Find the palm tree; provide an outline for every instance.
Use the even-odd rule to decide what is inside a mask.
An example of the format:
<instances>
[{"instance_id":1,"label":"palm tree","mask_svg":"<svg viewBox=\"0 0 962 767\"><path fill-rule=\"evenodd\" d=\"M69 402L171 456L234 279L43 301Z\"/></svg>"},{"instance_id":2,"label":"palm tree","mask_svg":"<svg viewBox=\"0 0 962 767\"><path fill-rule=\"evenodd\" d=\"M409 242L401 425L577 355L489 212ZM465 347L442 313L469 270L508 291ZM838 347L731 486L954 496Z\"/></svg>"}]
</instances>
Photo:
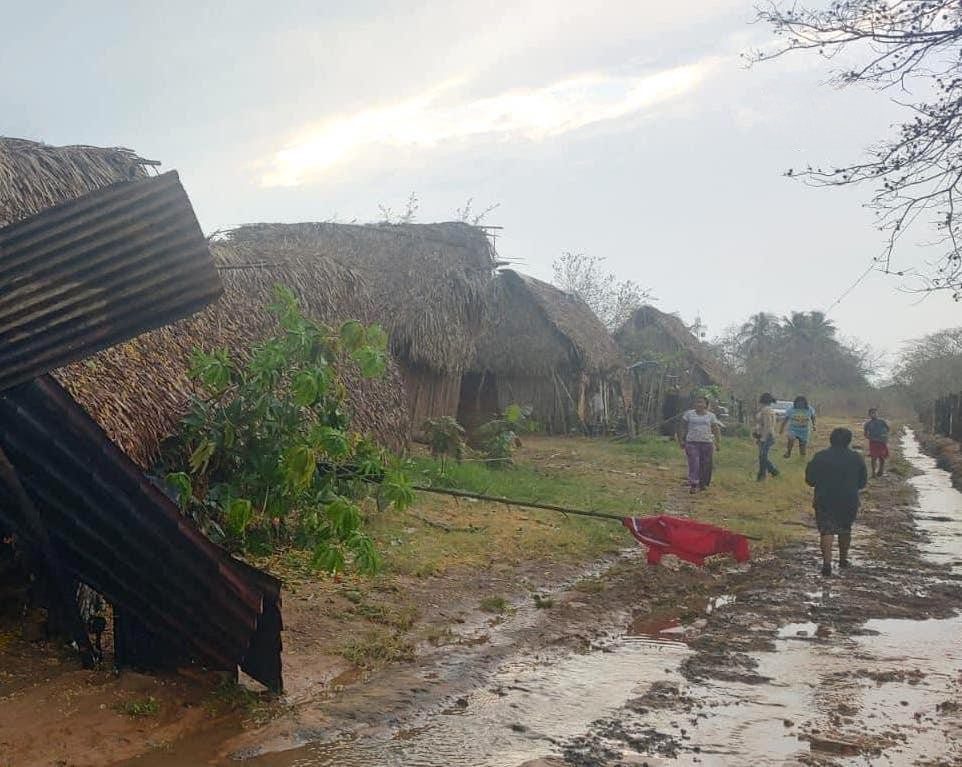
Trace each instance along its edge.
<instances>
[{"instance_id":1,"label":"palm tree","mask_svg":"<svg viewBox=\"0 0 962 767\"><path fill-rule=\"evenodd\" d=\"M790 316L783 319L782 327L788 342L797 342L804 341L808 346L819 347L835 343L836 327L832 321L821 311L813 311L809 312L792 312Z\"/></svg>"},{"instance_id":2,"label":"palm tree","mask_svg":"<svg viewBox=\"0 0 962 767\"><path fill-rule=\"evenodd\" d=\"M740 353L745 360L770 356L778 344L779 339L782 329L780 322L775 315L764 312L759 312L748 319L740 328L738 334Z\"/></svg>"}]
</instances>

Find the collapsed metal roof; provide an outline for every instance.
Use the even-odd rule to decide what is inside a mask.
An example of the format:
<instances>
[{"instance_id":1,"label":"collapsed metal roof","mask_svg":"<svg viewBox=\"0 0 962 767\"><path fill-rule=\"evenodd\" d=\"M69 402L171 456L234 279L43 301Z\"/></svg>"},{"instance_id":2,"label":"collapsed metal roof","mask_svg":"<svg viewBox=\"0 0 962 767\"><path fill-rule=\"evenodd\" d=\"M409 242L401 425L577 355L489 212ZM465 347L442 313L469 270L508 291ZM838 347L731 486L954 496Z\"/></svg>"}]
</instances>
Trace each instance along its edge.
<instances>
[{"instance_id":1,"label":"collapsed metal roof","mask_svg":"<svg viewBox=\"0 0 962 767\"><path fill-rule=\"evenodd\" d=\"M82 197L47 209L34 216L0 230L0 391L150 330L196 312L220 295L222 286L194 212L175 171L151 178L114 184Z\"/></svg>"},{"instance_id":2,"label":"collapsed metal roof","mask_svg":"<svg viewBox=\"0 0 962 767\"><path fill-rule=\"evenodd\" d=\"M264 574L252 578L251 570L206 538L166 495L143 475L139 468L118 449L52 377L46 376L7 391L0 399L0 446L17 469L20 480L41 513L45 526L67 572L104 596L116 609L131 616L162 641L166 655L195 660L222 670L239 666L271 688L280 688L280 644L278 636L270 658L252 651L272 643L258 633L280 627L280 581ZM18 530L30 531L29 521L19 517L9 492L0 482L0 504Z\"/></svg>"},{"instance_id":3,"label":"collapsed metal roof","mask_svg":"<svg viewBox=\"0 0 962 767\"><path fill-rule=\"evenodd\" d=\"M200 228L176 172L153 178L115 184L0 230L0 457L10 470L0 477L0 520L12 528L31 553L31 560L47 568L64 596L82 582L102 594L114 608L117 665L157 668L197 661L212 668L234 671L239 667L271 689L282 689L280 581L235 559L204 536L108 437L47 371L197 311L220 294L221 284ZM61 606L76 611L68 595ZM78 643L86 640L81 628Z\"/></svg>"}]
</instances>

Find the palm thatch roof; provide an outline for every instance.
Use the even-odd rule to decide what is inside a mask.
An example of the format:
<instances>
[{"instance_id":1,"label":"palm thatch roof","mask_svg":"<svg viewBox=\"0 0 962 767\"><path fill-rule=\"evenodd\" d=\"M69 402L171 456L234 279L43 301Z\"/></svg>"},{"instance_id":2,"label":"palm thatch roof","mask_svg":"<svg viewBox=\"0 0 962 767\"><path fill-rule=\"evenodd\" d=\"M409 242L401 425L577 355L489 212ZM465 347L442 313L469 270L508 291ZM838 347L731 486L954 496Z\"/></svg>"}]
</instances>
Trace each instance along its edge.
<instances>
[{"instance_id":1,"label":"palm thatch roof","mask_svg":"<svg viewBox=\"0 0 962 767\"><path fill-rule=\"evenodd\" d=\"M548 375L557 371L583 370L597 374L611 374L624 368L619 350L602 323L583 300L552 285L511 270L503 270L488 285L484 329L477 342L478 351L475 366L478 370L525 377Z\"/></svg>"},{"instance_id":2,"label":"palm thatch roof","mask_svg":"<svg viewBox=\"0 0 962 767\"><path fill-rule=\"evenodd\" d=\"M190 356L195 347L210 349L223 346L237 352L271 332L273 320L264 310L278 282L294 290L307 314L328 323L350 318L373 321L374 302L363 286L362 278L337 262L306 253L262 249L228 240L212 243L212 251L226 288L222 299L199 314L142 336L54 373L61 383L126 453L146 469L158 455L160 443L174 432L195 389L187 374ZM83 195L97 187L145 174L148 163L129 150L86 147L54 147L16 139L0 139L0 223L5 224L25 218L48 206ZM349 367L345 373L356 429L372 434L390 447L403 448L409 432L401 382L395 365L386 378L376 381L364 381Z\"/></svg>"},{"instance_id":3,"label":"palm thatch roof","mask_svg":"<svg viewBox=\"0 0 962 767\"><path fill-rule=\"evenodd\" d=\"M684 353L690 363L708 380L716 384L728 387L731 383L731 376L712 351L694 335L677 315L662 312L649 304L638 308L614 334L614 339L625 355L629 366L641 361L645 354L669 351L665 346L665 341ZM652 330L659 334L660 338L653 336Z\"/></svg>"},{"instance_id":4,"label":"palm thatch roof","mask_svg":"<svg viewBox=\"0 0 962 767\"><path fill-rule=\"evenodd\" d=\"M145 160L129 149L119 148L103 148L79 145L56 147L23 139L0 137L0 228L33 215L50 206L82 196L101 187L120 181L146 177L148 166L157 165L155 161Z\"/></svg>"},{"instance_id":5,"label":"palm thatch roof","mask_svg":"<svg viewBox=\"0 0 962 767\"><path fill-rule=\"evenodd\" d=\"M211 243L211 250L224 282L224 297L195 316L141 336L57 373L68 390L132 458L147 467L157 456L163 440L174 433L197 388L188 376L191 354L196 347L208 351L223 347L239 355L276 330L276 321L266 310L278 283L291 289L307 315L332 325L349 318L372 322L374 305L359 276L334 261L321 257L263 252L249 246L236 246L229 240ZM393 363L384 379L364 380L352 364L341 365L352 414L352 429L371 435L386 446L399 451L407 446L409 429L400 374Z\"/></svg>"},{"instance_id":6,"label":"palm thatch roof","mask_svg":"<svg viewBox=\"0 0 962 767\"><path fill-rule=\"evenodd\" d=\"M249 224L234 231L233 241L266 248L291 249L327 256L362 276L374 302L379 321L389 330L393 353L408 365L421 365L443 374L459 374L474 359L476 338L480 329L485 303L485 288L495 269L493 248L483 229L460 222L429 224L384 224L362 225L329 223Z\"/></svg>"}]
</instances>

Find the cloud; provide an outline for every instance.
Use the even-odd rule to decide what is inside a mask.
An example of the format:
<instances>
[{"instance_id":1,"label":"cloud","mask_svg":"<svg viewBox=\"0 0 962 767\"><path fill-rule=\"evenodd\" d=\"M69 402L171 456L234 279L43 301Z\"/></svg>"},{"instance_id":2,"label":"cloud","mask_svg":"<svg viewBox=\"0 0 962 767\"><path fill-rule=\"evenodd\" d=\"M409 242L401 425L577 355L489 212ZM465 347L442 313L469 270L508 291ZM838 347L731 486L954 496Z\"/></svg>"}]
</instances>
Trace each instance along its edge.
<instances>
[{"instance_id":1,"label":"cloud","mask_svg":"<svg viewBox=\"0 0 962 767\"><path fill-rule=\"evenodd\" d=\"M539 87L512 89L493 96L460 101L452 95L463 82L449 80L413 98L332 118L304 131L267 160L261 183L265 186L298 186L370 151L383 148L429 150L439 146L483 140L540 142L600 122L629 117L693 91L717 66L720 60L710 57L696 63L642 75L629 76L606 73L587 73Z\"/></svg>"}]
</instances>

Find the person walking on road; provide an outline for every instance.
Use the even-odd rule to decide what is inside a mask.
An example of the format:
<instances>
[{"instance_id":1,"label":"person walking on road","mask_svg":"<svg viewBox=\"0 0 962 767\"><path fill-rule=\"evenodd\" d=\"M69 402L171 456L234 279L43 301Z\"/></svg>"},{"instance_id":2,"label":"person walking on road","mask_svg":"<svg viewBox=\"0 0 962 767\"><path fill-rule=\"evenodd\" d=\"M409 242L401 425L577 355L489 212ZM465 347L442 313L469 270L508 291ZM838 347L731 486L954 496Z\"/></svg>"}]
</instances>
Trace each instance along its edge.
<instances>
[{"instance_id":1,"label":"person walking on road","mask_svg":"<svg viewBox=\"0 0 962 767\"><path fill-rule=\"evenodd\" d=\"M787 410L779 432L784 433L787 426L789 433L784 459L791 458L794 443L798 442L800 455L804 458L806 456L807 448L812 433L815 429L815 411L809 405L805 396L797 396L794 401L793 407Z\"/></svg>"},{"instance_id":2,"label":"person walking on road","mask_svg":"<svg viewBox=\"0 0 962 767\"><path fill-rule=\"evenodd\" d=\"M871 460L872 474L873 478L882 477L884 473L885 463L889 456L888 443L890 428L886 421L878 417L878 412L876 408L871 408L868 412L869 419L864 425L864 435L869 443L869 455Z\"/></svg>"},{"instance_id":3,"label":"person walking on road","mask_svg":"<svg viewBox=\"0 0 962 767\"><path fill-rule=\"evenodd\" d=\"M805 482L814 488L814 505L816 521L820 536L820 544L823 562L821 572L823 576L832 576L832 552L834 537L838 537L840 569L850 567L849 552L851 540L851 530L859 508L859 492L867 485L867 471L865 462L861 455L850 449L853 434L849 429L837 428L830 433L830 447L817 453L806 467Z\"/></svg>"},{"instance_id":4,"label":"person walking on road","mask_svg":"<svg viewBox=\"0 0 962 767\"><path fill-rule=\"evenodd\" d=\"M779 472L770 459L769 454L775 443L775 414L771 404L776 401L771 394L766 392L760 396L759 401L761 406L756 416L754 435L758 445L758 468L757 481L764 481L768 476L777 477Z\"/></svg>"},{"instance_id":5,"label":"person walking on road","mask_svg":"<svg viewBox=\"0 0 962 767\"><path fill-rule=\"evenodd\" d=\"M692 494L705 489L710 485L713 468L713 458L715 450L720 449L720 438L721 434L720 423L715 414L708 409L708 401L706 397L700 396L695 398L692 408L682 415L678 436L679 444L686 454L688 466L688 484Z\"/></svg>"}]
</instances>

